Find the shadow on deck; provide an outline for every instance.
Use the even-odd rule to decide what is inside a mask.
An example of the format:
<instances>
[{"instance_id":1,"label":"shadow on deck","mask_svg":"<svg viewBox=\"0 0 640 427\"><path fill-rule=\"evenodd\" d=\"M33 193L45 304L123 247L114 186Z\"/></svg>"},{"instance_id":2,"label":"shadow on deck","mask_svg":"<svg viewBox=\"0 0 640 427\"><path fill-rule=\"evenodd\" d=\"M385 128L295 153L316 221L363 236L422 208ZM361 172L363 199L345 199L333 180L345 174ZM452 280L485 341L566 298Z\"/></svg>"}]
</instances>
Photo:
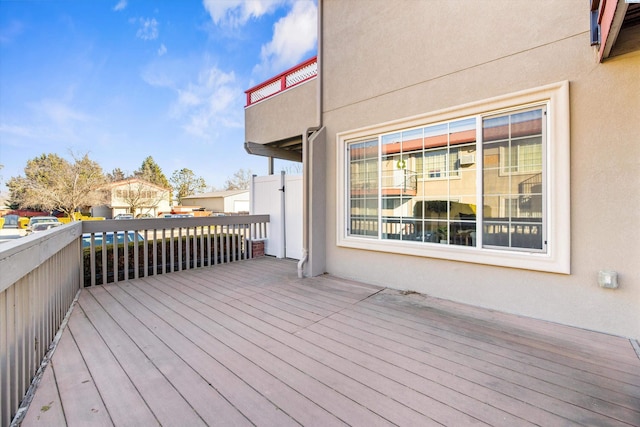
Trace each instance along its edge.
<instances>
[{"instance_id":1,"label":"shadow on deck","mask_svg":"<svg viewBox=\"0 0 640 427\"><path fill-rule=\"evenodd\" d=\"M640 425L640 362L629 340L555 324L495 312L415 294L407 294L328 276L299 280L292 261L264 258L83 289L22 425L278 425L470 425Z\"/></svg>"}]
</instances>

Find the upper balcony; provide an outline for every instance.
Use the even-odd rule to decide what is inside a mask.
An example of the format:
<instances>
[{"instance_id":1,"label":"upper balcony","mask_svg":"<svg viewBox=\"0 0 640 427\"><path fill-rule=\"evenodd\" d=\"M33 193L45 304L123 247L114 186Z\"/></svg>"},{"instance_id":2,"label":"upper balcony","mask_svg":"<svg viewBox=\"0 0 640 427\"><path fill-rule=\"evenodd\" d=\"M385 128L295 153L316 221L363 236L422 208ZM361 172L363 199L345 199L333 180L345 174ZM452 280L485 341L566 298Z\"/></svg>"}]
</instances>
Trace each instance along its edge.
<instances>
[{"instance_id":1,"label":"upper balcony","mask_svg":"<svg viewBox=\"0 0 640 427\"><path fill-rule=\"evenodd\" d=\"M317 56L302 63L246 91L247 104L245 110L245 146L248 153L294 161L302 162L302 135L306 129L316 124L317 116L317 79L318 69Z\"/></svg>"}]
</instances>

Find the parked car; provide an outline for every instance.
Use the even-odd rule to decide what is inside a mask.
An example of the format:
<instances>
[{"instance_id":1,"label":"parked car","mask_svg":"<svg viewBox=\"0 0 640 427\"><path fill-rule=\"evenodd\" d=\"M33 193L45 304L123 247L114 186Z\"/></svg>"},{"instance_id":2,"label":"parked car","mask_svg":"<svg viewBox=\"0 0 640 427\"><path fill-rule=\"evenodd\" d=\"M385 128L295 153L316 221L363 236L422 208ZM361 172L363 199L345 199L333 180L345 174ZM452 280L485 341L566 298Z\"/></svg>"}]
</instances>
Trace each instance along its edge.
<instances>
[{"instance_id":1,"label":"parked car","mask_svg":"<svg viewBox=\"0 0 640 427\"><path fill-rule=\"evenodd\" d=\"M137 233L133 231L128 231L126 235L126 242L134 242L136 233L138 238L138 242L144 241L144 237L141 233ZM105 232L104 235L104 239L107 246L113 245L114 241L114 232ZM83 247L90 247L91 243L91 233L84 233L82 236ZM118 244L125 244L125 231L120 231L116 233L116 239ZM103 233L95 233L94 237L94 241L96 246L101 246L103 238Z\"/></svg>"},{"instance_id":2,"label":"parked car","mask_svg":"<svg viewBox=\"0 0 640 427\"><path fill-rule=\"evenodd\" d=\"M31 229L31 232L38 232L43 231L63 225L63 223L61 222L55 222L51 221L53 222L40 222L33 225Z\"/></svg>"},{"instance_id":3,"label":"parked car","mask_svg":"<svg viewBox=\"0 0 640 427\"><path fill-rule=\"evenodd\" d=\"M27 224L26 229L27 234L28 234L34 231L34 227L36 224L47 223L57 223L58 225L62 225L61 224L57 217L51 216L36 216L30 218Z\"/></svg>"},{"instance_id":4,"label":"parked car","mask_svg":"<svg viewBox=\"0 0 640 427\"><path fill-rule=\"evenodd\" d=\"M3 217L5 221L4 222L3 228L9 229L10 228L18 228L18 223L19 217L18 215L8 214L10 215L6 215Z\"/></svg>"},{"instance_id":5,"label":"parked car","mask_svg":"<svg viewBox=\"0 0 640 427\"><path fill-rule=\"evenodd\" d=\"M134 215L132 214L119 214L114 217L115 220L123 220L134 219Z\"/></svg>"}]
</instances>

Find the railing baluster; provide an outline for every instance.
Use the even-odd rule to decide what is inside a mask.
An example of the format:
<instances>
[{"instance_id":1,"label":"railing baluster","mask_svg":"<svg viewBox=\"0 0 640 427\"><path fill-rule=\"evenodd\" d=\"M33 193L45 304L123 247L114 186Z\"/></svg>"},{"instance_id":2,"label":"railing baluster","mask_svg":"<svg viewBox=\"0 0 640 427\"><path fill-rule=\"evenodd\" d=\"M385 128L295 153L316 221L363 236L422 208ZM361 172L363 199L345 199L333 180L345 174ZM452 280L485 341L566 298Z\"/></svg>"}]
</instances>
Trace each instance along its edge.
<instances>
[{"instance_id":1,"label":"railing baluster","mask_svg":"<svg viewBox=\"0 0 640 427\"><path fill-rule=\"evenodd\" d=\"M166 256L166 249L167 251L166 244L166 231L163 227L162 232L162 244L161 242L162 248L161 250L162 254L162 273L165 274L167 273L166 264L167 261Z\"/></svg>"},{"instance_id":2,"label":"railing baluster","mask_svg":"<svg viewBox=\"0 0 640 427\"><path fill-rule=\"evenodd\" d=\"M231 236L232 241L231 246L232 253L231 256L231 261L234 262L236 261L236 250L237 230L236 225L232 225L232 231L233 229Z\"/></svg>"},{"instance_id":3,"label":"railing baluster","mask_svg":"<svg viewBox=\"0 0 640 427\"><path fill-rule=\"evenodd\" d=\"M114 279L114 283L118 283L119 281L119 254L118 247L119 245L114 243L113 246L113 264L114 276L113 274Z\"/></svg>"},{"instance_id":4,"label":"railing baluster","mask_svg":"<svg viewBox=\"0 0 640 427\"><path fill-rule=\"evenodd\" d=\"M169 242L170 246L170 264L169 268L170 272L176 271L175 270L175 266L174 261L175 263L174 246L174 230L173 227L170 231L170 238Z\"/></svg>"},{"instance_id":5,"label":"railing baluster","mask_svg":"<svg viewBox=\"0 0 640 427\"><path fill-rule=\"evenodd\" d=\"M124 271L124 279L125 281L129 280L129 247L128 243L123 245L124 251L123 249L124 259L123 265ZM117 241L114 237L114 245L116 245Z\"/></svg>"},{"instance_id":6,"label":"railing baluster","mask_svg":"<svg viewBox=\"0 0 640 427\"><path fill-rule=\"evenodd\" d=\"M207 228L207 238L206 236L207 247L206 251L207 255L207 266L211 266L212 265L211 258L212 260L211 243L211 225L208 225Z\"/></svg>"},{"instance_id":7,"label":"railing baluster","mask_svg":"<svg viewBox=\"0 0 640 427\"><path fill-rule=\"evenodd\" d=\"M134 232L133 241L134 245L133 246L133 261L134 279L139 279L139 252L137 232ZM124 240L126 245L129 246L128 237L128 231L125 231Z\"/></svg>"},{"instance_id":8,"label":"railing baluster","mask_svg":"<svg viewBox=\"0 0 640 427\"><path fill-rule=\"evenodd\" d=\"M183 245L183 228L179 227L181 228L178 228L178 238L177 242L178 246L178 271L182 271L183 269L183 253L182 249Z\"/></svg>"},{"instance_id":9,"label":"railing baluster","mask_svg":"<svg viewBox=\"0 0 640 427\"><path fill-rule=\"evenodd\" d=\"M220 226L216 225L215 224L214 229L213 254L214 252L213 259L213 265L217 265L218 264L219 244L218 231L219 227Z\"/></svg>"},{"instance_id":10,"label":"railing baluster","mask_svg":"<svg viewBox=\"0 0 640 427\"><path fill-rule=\"evenodd\" d=\"M91 232L90 241L90 260L89 258L90 266L90 286L95 286L96 284L96 270L95 247L95 234Z\"/></svg>"},{"instance_id":11,"label":"railing baluster","mask_svg":"<svg viewBox=\"0 0 640 427\"><path fill-rule=\"evenodd\" d=\"M185 228L186 232L186 236L184 240L185 250L185 270L188 270L190 267L191 256L190 251L190 247L191 243L190 242L191 228Z\"/></svg>"},{"instance_id":12,"label":"railing baluster","mask_svg":"<svg viewBox=\"0 0 640 427\"><path fill-rule=\"evenodd\" d=\"M226 224L225 243L225 252L226 254L225 259L225 263L231 262L230 261L231 254L230 241L230 234L229 229L230 225Z\"/></svg>"},{"instance_id":13,"label":"railing baluster","mask_svg":"<svg viewBox=\"0 0 640 427\"><path fill-rule=\"evenodd\" d=\"M145 229L144 233L143 246L143 272L142 277L146 277L149 276L148 269L149 265L149 261L148 244L147 244L149 236L148 232ZM136 242L136 247L138 243L139 242ZM134 234L137 236L138 233Z\"/></svg>"}]
</instances>

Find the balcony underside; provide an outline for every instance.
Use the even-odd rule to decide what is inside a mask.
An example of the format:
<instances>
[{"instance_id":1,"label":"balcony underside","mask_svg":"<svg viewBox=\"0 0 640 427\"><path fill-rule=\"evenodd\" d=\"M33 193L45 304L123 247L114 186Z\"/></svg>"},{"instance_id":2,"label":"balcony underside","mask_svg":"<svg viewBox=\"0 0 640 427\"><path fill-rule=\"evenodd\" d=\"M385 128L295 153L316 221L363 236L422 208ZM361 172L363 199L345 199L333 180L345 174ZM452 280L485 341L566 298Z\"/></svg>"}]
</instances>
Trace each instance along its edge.
<instances>
[{"instance_id":1,"label":"balcony underside","mask_svg":"<svg viewBox=\"0 0 640 427\"><path fill-rule=\"evenodd\" d=\"M83 289L58 346L22 425L252 425L468 425L472 423L495 425L639 425L640 418L640 362L629 340L468 306L414 294L408 294L327 276L299 280L294 261L263 258Z\"/></svg>"},{"instance_id":2,"label":"balcony underside","mask_svg":"<svg viewBox=\"0 0 640 427\"><path fill-rule=\"evenodd\" d=\"M250 154L298 162L302 162L302 135L270 143L262 144L251 142L245 142L245 150Z\"/></svg>"}]
</instances>

